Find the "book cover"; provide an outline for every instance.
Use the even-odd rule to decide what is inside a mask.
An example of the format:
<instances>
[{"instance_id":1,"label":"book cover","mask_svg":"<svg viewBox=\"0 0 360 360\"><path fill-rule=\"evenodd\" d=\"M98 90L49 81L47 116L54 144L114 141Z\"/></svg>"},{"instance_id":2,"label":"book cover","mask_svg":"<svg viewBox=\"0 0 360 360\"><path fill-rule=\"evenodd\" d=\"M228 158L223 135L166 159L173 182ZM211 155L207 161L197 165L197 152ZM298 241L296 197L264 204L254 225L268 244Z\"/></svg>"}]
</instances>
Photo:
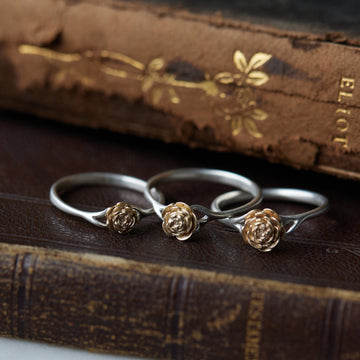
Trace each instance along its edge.
<instances>
[{"instance_id":1,"label":"book cover","mask_svg":"<svg viewBox=\"0 0 360 360\"><path fill-rule=\"evenodd\" d=\"M358 183L311 172L297 170L237 155L198 150L101 131L93 131L61 125L23 115L2 112L0 146L0 334L94 350L164 359L325 359L357 359L359 352L358 335L360 331L359 236L359 200ZM165 169L200 166L235 171L251 178L262 186L294 187L318 191L329 197L331 208L327 214L307 221L295 232L286 237L271 253L261 253L245 244L237 232L217 222L211 222L189 241L183 242L166 237L156 216L144 218L132 232L122 236L63 213L50 204L48 194L51 184L61 176L86 171L102 171L122 173L146 179ZM106 207L120 200L146 205L141 194L112 188L84 187L67 194L66 200L83 208ZM214 197L229 188L204 182L182 182L166 185L163 190L168 201L182 201L209 205ZM284 213L296 213L304 210L303 205L270 203L266 205Z\"/></svg>"},{"instance_id":2,"label":"book cover","mask_svg":"<svg viewBox=\"0 0 360 360\"><path fill-rule=\"evenodd\" d=\"M360 163L359 128L356 120L359 116L359 88L357 82L360 61L358 36L346 32L347 36L307 31L303 27L277 26L276 20L270 21L271 27L238 20L239 16L231 17L198 13L190 6L189 10L155 4L114 1L86 1L70 2L43 0L31 4L23 0L15 2L5 0L0 6L0 72L2 80L0 87L0 107L19 110L70 123L126 133L217 150L237 152L291 165L296 167L317 170L359 180Z\"/></svg>"}]
</instances>

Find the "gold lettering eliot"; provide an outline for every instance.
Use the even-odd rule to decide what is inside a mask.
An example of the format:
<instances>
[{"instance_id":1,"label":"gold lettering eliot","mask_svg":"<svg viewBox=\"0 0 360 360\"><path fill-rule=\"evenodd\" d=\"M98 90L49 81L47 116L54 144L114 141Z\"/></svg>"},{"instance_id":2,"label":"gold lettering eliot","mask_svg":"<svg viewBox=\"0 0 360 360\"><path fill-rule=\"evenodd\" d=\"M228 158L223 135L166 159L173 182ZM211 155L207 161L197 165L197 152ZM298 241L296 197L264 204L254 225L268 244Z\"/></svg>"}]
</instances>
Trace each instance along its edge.
<instances>
[{"instance_id":1,"label":"gold lettering eliot","mask_svg":"<svg viewBox=\"0 0 360 360\"><path fill-rule=\"evenodd\" d=\"M353 78L343 76L340 80L337 101L339 103L339 107L336 110L336 124L335 122L336 130L336 135L332 138L332 142L340 144L344 149L348 148L348 133L350 125L351 111L348 107L353 97L353 93L355 88L355 79Z\"/></svg>"}]
</instances>

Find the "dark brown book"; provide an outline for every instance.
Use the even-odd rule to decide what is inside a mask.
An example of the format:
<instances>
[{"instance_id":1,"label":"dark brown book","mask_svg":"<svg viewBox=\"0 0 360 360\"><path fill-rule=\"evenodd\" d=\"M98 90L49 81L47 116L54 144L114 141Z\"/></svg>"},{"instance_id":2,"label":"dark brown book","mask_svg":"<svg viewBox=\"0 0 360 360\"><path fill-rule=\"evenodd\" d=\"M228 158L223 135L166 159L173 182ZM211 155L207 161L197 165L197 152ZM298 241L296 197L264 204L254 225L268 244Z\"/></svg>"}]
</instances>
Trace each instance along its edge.
<instances>
[{"instance_id":1,"label":"dark brown book","mask_svg":"<svg viewBox=\"0 0 360 360\"><path fill-rule=\"evenodd\" d=\"M263 1L256 1L267 25L245 22L247 16L241 16L241 4L248 10L248 19L252 20L251 4L229 2L228 10L218 2L210 2L207 15L196 8L207 8L203 2L190 6L188 10L155 4L100 0L68 2L45 0L30 3L24 0L14 1L7 0L0 3L0 107L21 110L51 119L142 136L224 151L231 151L264 158L302 168L311 169L356 179L360 179L360 131L356 121L360 114L360 93L357 79L360 61L358 23L353 21L355 12L348 5L343 16L330 4L322 6L314 4L312 16L321 20L316 14L323 14L329 25L318 28L298 22L285 22L275 18L267 23ZM347 31L345 36L328 30L334 28ZM298 13L303 13L307 3L297 6ZM212 12L217 5L225 16Z\"/></svg>"},{"instance_id":2,"label":"dark brown book","mask_svg":"<svg viewBox=\"0 0 360 360\"><path fill-rule=\"evenodd\" d=\"M268 163L262 160L183 147L101 131L92 131L60 125L26 116L3 112L0 117L0 335L10 336L95 350L167 359L285 359L356 359L360 351L358 339L360 331L360 247L359 198L358 183ZM218 168L238 172L255 180L262 186L294 187L318 191L329 197L331 208L327 214L307 221L295 232L287 237L270 253L261 253L245 244L238 233L217 222L211 222L189 241L182 242L166 236L157 217L151 216L144 219L128 234L121 236L61 212L52 206L48 199L49 187L59 177L77 172L98 171L117 172L146 179L158 172L171 168L200 166ZM82 207L106 207L121 199L145 206L145 201L140 194L99 187L85 187L67 194L67 201ZM229 189L202 182L182 182L162 187L168 201L184 201L209 205L216 194ZM272 203L272 208L293 214L304 209L301 205Z\"/></svg>"}]
</instances>

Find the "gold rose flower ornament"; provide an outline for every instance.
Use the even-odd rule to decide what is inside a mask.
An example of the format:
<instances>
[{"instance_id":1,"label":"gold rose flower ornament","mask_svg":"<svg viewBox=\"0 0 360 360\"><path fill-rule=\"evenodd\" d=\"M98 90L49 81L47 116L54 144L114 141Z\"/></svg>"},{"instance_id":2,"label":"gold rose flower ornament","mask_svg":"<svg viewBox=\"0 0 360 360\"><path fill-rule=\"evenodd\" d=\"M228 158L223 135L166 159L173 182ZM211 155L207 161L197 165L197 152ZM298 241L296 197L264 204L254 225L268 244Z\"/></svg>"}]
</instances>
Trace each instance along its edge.
<instances>
[{"instance_id":1,"label":"gold rose flower ornament","mask_svg":"<svg viewBox=\"0 0 360 360\"><path fill-rule=\"evenodd\" d=\"M271 251L279 242L284 237L285 231L284 227L282 224L279 215L273 210L267 208L263 210L252 210L245 215L244 224L241 231L244 241L256 249L263 252Z\"/></svg>"},{"instance_id":2,"label":"gold rose flower ornament","mask_svg":"<svg viewBox=\"0 0 360 360\"><path fill-rule=\"evenodd\" d=\"M269 252L284 238L285 234L289 234L298 228L302 222L309 218L320 215L328 210L328 199L324 196L318 193L310 191L298 189L278 188L268 188L262 190L264 200L291 202L301 203L316 206L312 210L293 215L280 215L269 207L262 210L254 209L243 215L231 218L223 219L218 220L229 226L236 228L241 234L244 241L249 245L262 252ZM244 192L234 191L217 196L212 203L212 210L220 210L223 206L246 199L248 195Z\"/></svg>"},{"instance_id":3,"label":"gold rose flower ornament","mask_svg":"<svg viewBox=\"0 0 360 360\"><path fill-rule=\"evenodd\" d=\"M166 171L158 174L148 180L145 192L145 196L151 203L155 212L162 221L162 228L166 235L176 238L181 241L187 240L194 234L198 232L201 226L212 220L223 219L240 211L248 210L260 203L261 199L261 191L257 184L245 177L232 172L214 169L198 168L185 168ZM161 204L153 195L151 191L161 185L173 181L185 181L183 180L202 181L220 183L231 186L241 190L245 190L252 196L247 202L232 210L218 211L214 211L202 205L196 204L189 205L183 202L171 203L167 205Z\"/></svg>"},{"instance_id":4,"label":"gold rose flower ornament","mask_svg":"<svg viewBox=\"0 0 360 360\"><path fill-rule=\"evenodd\" d=\"M106 214L106 224L109 229L117 232L121 234L129 232L140 219L140 212L134 207L126 203L122 202L118 202L118 203L111 207L107 209Z\"/></svg>"},{"instance_id":5,"label":"gold rose flower ornament","mask_svg":"<svg viewBox=\"0 0 360 360\"><path fill-rule=\"evenodd\" d=\"M169 236L173 236L182 241L189 239L193 233L199 229L199 223L196 216L191 207L186 204L182 202L176 202L168 205L162 212L162 216L163 220L162 227L165 233Z\"/></svg>"},{"instance_id":6,"label":"gold rose flower ornament","mask_svg":"<svg viewBox=\"0 0 360 360\"><path fill-rule=\"evenodd\" d=\"M86 186L110 186L123 188L139 192L143 194L146 186L146 182L140 179L126 175L100 172L91 172L89 173L82 173L66 176L58 180L51 186L50 193L50 199L53 205L64 212L82 218L99 227L106 227L111 230L121 234L129 232L142 217L153 214L155 209L151 208L146 209L123 202L119 202L112 206L99 211L84 211L70 205L62 199L61 194L77 187ZM153 195L160 203L164 203L164 195L154 188Z\"/></svg>"}]
</instances>

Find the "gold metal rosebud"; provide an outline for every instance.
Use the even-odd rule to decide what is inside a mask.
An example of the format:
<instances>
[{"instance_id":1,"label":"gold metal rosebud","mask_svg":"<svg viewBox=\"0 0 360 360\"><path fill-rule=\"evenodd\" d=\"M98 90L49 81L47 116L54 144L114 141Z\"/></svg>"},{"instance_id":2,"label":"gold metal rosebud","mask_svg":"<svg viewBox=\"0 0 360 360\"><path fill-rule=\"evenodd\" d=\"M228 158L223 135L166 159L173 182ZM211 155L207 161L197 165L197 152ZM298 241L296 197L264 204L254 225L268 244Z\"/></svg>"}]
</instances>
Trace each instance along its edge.
<instances>
[{"instance_id":1,"label":"gold metal rosebud","mask_svg":"<svg viewBox=\"0 0 360 360\"><path fill-rule=\"evenodd\" d=\"M197 220L196 216L191 208L186 204L182 202L178 202L174 204L169 204L162 212L163 222L162 226L165 233L169 236L175 236L179 240L183 241L191 237L192 234L197 227Z\"/></svg>"},{"instance_id":2,"label":"gold metal rosebud","mask_svg":"<svg viewBox=\"0 0 360 360\"><path fill-rule=\"evenodd\" d=\"M243 239L250 245L260 251L265 252L271 251L285 235L285 231L278 214L270 209L267 208L263 210L252 210L246 215L242 232Z\"/></svg>"},{"instance_id":3,"label":"gold metal rosebud","mask_svg":"<svg viewBox=\"0 0 360 360\"><path fill-rule=\"evenodd\" d=\"M128 232L133 228L136 223L140 218L138 211L128 204L123 202L118 202L117 204L109 208L106 213L106 224L109 229L117 232L121 234Z\"/></svg>"}]
</instances>

